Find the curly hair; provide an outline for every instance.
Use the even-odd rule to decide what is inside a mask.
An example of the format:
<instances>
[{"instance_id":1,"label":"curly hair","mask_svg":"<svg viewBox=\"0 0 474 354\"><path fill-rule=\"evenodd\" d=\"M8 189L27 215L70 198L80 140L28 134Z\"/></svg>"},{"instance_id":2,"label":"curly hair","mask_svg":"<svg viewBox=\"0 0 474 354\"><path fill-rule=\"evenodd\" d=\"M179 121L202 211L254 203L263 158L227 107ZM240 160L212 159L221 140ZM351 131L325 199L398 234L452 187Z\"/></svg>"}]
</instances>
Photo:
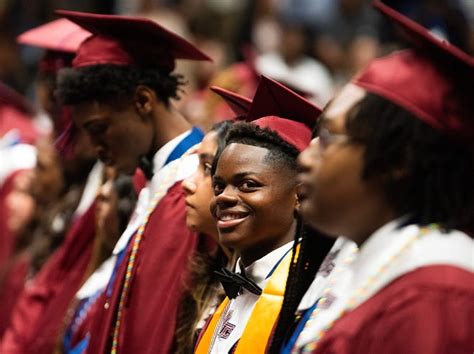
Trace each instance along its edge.
<instances>
[{"instance_id":1,"label":"curly hair","mask_svg":"<svg viewBox=\"0 0 474 354\"><path fill-rule=\"evenodd\" d=\"M185 83L182 75L168 73L163 71L158 68L149 67L123 66L107 64L108 65L98 65L76 68L68 68L62 69L59 73L56 95L63 104L68 105L73 105L88 101L95 100L101 102L126 98L132 95L138 85L143 85L149 87L154 90L157 96L168 106L170 99L179 99L179 95L180 87Z\"/></svg>"},{"instance_id":2,"label":"curly hair","mask_svg":"<svg viewBox=\"0 0 474 354\"><path fill-rule=\"evenodd\" d=\"M349 136L355 141L361 142L365 146L363 179L379 178L383 183L385 196L398 215L410 214L413 222L423 225L436 222L447 228L472 229L474 222L474 189L470 187L474 179L474 157L472 144L459 137L446 134L433 128L397 105L377 95L369 93L348 112L346 127Z\"/></svg>"}]
</instances>

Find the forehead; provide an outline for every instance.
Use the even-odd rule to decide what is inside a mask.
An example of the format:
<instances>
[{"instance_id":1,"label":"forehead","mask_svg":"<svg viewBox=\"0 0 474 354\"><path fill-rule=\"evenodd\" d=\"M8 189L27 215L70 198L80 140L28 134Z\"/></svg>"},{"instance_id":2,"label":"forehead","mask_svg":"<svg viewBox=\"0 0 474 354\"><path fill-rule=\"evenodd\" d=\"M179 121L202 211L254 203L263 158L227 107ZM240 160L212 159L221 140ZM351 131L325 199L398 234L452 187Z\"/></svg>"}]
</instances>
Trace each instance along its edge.
<instances>
[{"instance_id":1,"label":"forehead","mask_svg":"<svg viewBox=\"0 0 474 354\"><path fill-rule=\"evenodd\" d=\"M366 95L366 91L363 89L351 83L345 85L341 91L331 102L324 111L324 118L328 120L336 119L346 114L350 108L354 106L358 102Z\"/></svg>"},{"instance_id":2,"label":"forehead","mask_svg":"<svg viewBox=\"0 0 474 354\"><path fill-rule=\"evenodd\" d=\"M230 175L246 172L260 173L267 172L271 166L268 162L264 162L269 150L265 148L237 143L232 143L225 148L219 159L217 166L216 174L221 176Z\"/></svg>"},{"instance_id":3,"label":"forehead","mask_svg":"<svg viewBox=\"0 0 474 354\"><path fill-rule=\"evenodd\" d=\"M73 119L79 122L84 122L88 120L93 119L104 118L110 115L113 111L112 106L108 104L104 103L100 103L97 101L86 101L88 102L83 102L76 105L72 106L72 113Z\"/></svg>"},{"instance_id":4,"label":"forehead","mask_svg":"<svg viewBox=\"0 0 474 354\"><path fill-rule=\"evenodd\" d=\"M212 132L207 133L203 139L198 149L198 154L201 155L215 155L217 148L217 133L214 131L210 131Z\"/></svg>"}]
</instances>

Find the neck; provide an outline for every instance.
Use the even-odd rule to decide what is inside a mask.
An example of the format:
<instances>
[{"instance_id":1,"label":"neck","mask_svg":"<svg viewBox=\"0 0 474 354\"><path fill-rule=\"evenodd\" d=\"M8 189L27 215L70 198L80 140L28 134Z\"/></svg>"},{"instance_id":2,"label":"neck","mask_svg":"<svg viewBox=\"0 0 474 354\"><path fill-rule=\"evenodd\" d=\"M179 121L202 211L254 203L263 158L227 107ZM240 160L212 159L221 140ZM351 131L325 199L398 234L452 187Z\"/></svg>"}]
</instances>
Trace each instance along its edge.
<instances>
[{"instance_id":1,"label":"neck","mask_svg":"<svg viewBox=\"0 0 474 354\"><path fill-rule=\"evenodd\" d=\"M240 257L243 264L246 267L250 265L254 262L262 258L268 254L284 245L293 240L296 232L297 223L295 219L289 230L284 236L266 243L262 244L255 245L248 249L240 251Z\"/></svg>"},{"instance_id":2,"label":"neck","mask_svg":"<svg viewBox=\"0 0 474 354\"><path fill-rule=\"evenodd\" d=\"M163 104L159 104L153 115L154 140L153 142L152 149L148 155L149 158L153 158L153 156L160 148L173 139L190 129L192 126L173 106L167 107Z\"/></svg>"},{"instance_id":3,"label":"neck","mask_svg":"<svg viewBox=\"0 0 474 354\"><path fill-rule=\"evenodd\" d=\"M359 247L366 241L370 238L370 236L380 228L391 221L399 217L399 215L394 214L393 210L389 209L384 211L382 210L376 214L376 218L373 223L371 223L369 227L365 228L364 230L360 230L358 233L354 233L348 238L355 242Z\"/></svg>"}]
</instances>

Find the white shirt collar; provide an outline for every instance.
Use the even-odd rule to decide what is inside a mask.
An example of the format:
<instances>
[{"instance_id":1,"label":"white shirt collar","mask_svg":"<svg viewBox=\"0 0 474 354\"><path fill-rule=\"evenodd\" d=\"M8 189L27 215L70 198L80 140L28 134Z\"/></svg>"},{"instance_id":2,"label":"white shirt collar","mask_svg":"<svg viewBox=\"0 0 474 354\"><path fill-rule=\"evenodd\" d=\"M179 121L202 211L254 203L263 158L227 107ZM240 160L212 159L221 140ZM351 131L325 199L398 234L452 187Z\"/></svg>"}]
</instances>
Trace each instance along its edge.
<instances>
[{"instance_id":1,"label":"white shirt collar","mask_svg":"<svg viewBox=\"0 0 474 354\"><path fill-rule=\"evenodd\" d=\"M174 138L161 147L155 154L153 158L153 173L155 174L162 169L166 162L169 156L182 140L190 134L192 130L187 130L187 131Z\"/></svg>"},{"instance_id":2,"label":"white shirt collar","mask_svg":"<svg viewBox=\"0 0 474 354\"><path fill-rule=\"evenodd\" d=\"M278 262L290 251L293 246L294 241L292 241L274 250L263 257L257 260L245 268L246 276L255 281L259 286L263 288L266 283L268 279L266 279L269 274L273 269ZM242 271L240 266L241 262L240 257L236 265L236 272L238 273Z\"/></svg>"}]
</instances>

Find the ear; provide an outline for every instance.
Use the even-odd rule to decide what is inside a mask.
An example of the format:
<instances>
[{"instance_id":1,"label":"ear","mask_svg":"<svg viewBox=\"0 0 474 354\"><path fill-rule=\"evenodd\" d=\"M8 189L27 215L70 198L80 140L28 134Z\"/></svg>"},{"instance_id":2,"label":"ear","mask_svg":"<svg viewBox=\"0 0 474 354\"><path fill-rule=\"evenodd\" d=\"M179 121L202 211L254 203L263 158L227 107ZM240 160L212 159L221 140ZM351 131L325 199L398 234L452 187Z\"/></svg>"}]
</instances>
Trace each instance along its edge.
<instances>
[{"instance_id":1,"label":"ear","mask_svg":"<svg viewBox=\"0 0 474 354\"><path fill-rule=\"evenodd\" d=\"M143 85L138 85L135 91L134 100L135 108L140 116L148 116L153 110L157 102L157 98L156 93L152 89L147 86Z\"/></svg>"},{"instance_id":2,"label":"ear","mask_svg":"<svg viewBox=\"0 0 474 354\"><path fill-rule=\"evenodd\" d=\"M299 213L300 211L301 204L300 199L300 191L301 185L302 184L298 183L295 188L295 196L296 194L295 202L295 212Z\"/></svg>"}]
</instances>

